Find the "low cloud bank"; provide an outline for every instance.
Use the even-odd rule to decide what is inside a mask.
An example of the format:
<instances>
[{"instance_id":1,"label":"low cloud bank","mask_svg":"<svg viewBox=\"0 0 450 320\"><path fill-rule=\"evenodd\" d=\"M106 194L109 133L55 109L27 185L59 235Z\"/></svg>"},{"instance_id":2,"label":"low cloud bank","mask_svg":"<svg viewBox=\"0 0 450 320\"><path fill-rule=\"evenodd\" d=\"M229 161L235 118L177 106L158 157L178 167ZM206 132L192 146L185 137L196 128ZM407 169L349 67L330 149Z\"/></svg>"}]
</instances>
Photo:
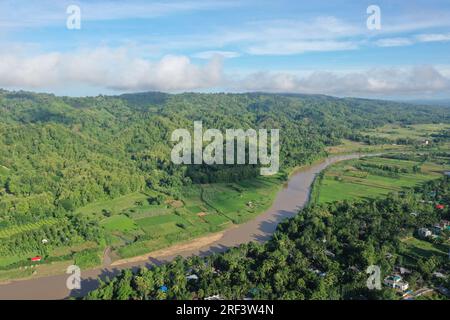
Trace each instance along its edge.
<instances>
[{"instance_id":1,"label":"low cloud bank","mask_svg":"<svg viewBox=\"0 0 450 320\"><path fill-rule=\"evenodd\" d=\"M19 53L0 52L0 87L38 90L67 89L89 86L120 91L155 90L173 92L195 90L205 90L256 91L310 93L356 96L372 95L445 94L450 93L450 79L445 73L432 66L417 66L405 68L378 68L362 71L335 72L321 71L305 73L273 72L255 72L247 74L229 74L225 72L222 61L226 57L214 53L211 58L202 64L194 64L189 57L180 55L167 55L156 61L147 60L133 55L125 49L98 48L94 50L83 50L72 53L44 53L31 56Z\"/></svg>"}]
</instances>

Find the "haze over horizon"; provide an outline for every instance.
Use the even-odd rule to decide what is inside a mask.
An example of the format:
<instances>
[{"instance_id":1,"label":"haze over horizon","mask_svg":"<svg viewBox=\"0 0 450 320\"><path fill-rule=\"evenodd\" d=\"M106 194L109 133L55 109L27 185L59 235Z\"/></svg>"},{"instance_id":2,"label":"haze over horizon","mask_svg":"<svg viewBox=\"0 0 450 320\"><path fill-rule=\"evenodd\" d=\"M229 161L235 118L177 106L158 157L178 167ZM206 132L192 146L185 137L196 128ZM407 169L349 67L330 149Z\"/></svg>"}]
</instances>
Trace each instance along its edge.
<instances>
[{"instance_id":1,"label":"haze over horizon","mask_svg":"<svg viewBox=\"0 0 450 320\"><path fill-rule=\"evenodd\" d=\"M280 92L258 91L229 92L222 90L206 92L204 91L187 91L173 92L152 90L146 91L126 91L122 92L114 91L110 93L75 94L67 94L54 92L50 90L38 90L14 89L0 88L0 92L4 91L12 93L18 93L22 92L36 94L46 94L61 98L93 98L101 96L112 97L120 97L125 95L156 94L166 94L170 95L187 94L249 94L276 95L321 96L340 99L361 99L374 100L412 104L423 105L450 106L450 99L441 99L437 98L423 99L394 98L386 97L369 97L347 96L341 96L328 94L293 92Z\"/></svg>"},{"instance_id":2,"label":"haze over horizon","mask_svg":"<svg viewBox=\"0 0 450 320\"><path fill-rule=\"evenodd\" d=\"M186 92L254 92L320 94L394 100L435 99L450 99L450 4L446 1L361 1L301 3L297 1L182 1L178 0L161 2L136 0L123 2L108 0L84 1L57 1L45 0L38 3L23 1L1 1L0 6L0 86L8 90L22 90L53 93L68 96L115 95L127 92L160 91L173 93ZM66 25L68 5L77 5L81 11L81 29L69 30ZM368 18L367 9L372 4L381 8L381 30L368 30L366 23Z\"/></svg>"}]
</instances>

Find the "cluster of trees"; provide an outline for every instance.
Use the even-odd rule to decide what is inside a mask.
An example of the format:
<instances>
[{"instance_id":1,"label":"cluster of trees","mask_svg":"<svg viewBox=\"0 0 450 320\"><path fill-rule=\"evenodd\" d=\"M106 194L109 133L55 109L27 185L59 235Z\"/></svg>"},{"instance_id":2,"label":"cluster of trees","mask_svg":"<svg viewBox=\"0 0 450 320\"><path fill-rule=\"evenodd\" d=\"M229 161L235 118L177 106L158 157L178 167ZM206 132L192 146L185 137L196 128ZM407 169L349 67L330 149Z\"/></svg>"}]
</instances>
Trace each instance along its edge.
<instances>
[{"instance_id":1,"label":"cluster of trees","mask_svg":"<svg viewBox=\"0 0 450 320\"><path fill-rule=\"evenodd\" d=\"M251 243L203 258L195 257L184 259L179 257L170 263L143 269L134 274L128 269L112 280L101 283L100 287L88 294L87 299L197 299L219 294L222 298L237 299L248 297L256 299L399 299L392 289L369 290L366 285L367 279L366 268L371 265L380 265L383 277L391 274L395 266L406 266L407 247L400 239L412 235L417 228L449 217L450 191L450 179L446 177L402 194L392 194L384 199L351 202L347 201L305 208L295 217L281 223L271 240L263 244ZM409 280L412 285L431 279L431 273L439 269L450 271L449 258L430 253L430 257L417 260L407 266L414 271ZM422 199L430 199L447 205L446 211L437 211L432 204L423 203ZM448 276L441 284L450 286ZM422 214L415 216L410 213L418 211ZM199 278L187 278L192 274ZM167 291L160 288L166 287Z\"/></svg>"},{"instance_id":2,"label":"cluster of trees","mask_svg":"<svg viewBox=\"0 0 450 320\"><path fill-rule=\"evenodd\" d=\"M450 139L450 129L445 129L440 132L441 133L433 134L432 135L433 138L436 142L447 141Z\"/></svg>"},{"instance_id":3,"label":"cluster of trees","mask_svg":"<svg viewBox=\"0 0 450 320\"><path fill-rule=\"evenodd\" d=\"M353 141L361 142L370 145L374 145L387 144L394 143L392 140L384 137L381 137L359 133L354 133L350 135L349 134L348 138Z\"/></svg>"},{"instance_id":4,"label":"cluster of trees","mask_svg":"<svg viewBox=\"0 0 450 320\"><path fill-rule=\"evenodd\" d=\"M352 133L348 138L354 141L361 142L370 145L390 144L405 145L417 145L423 142L413 138L390 138L378 136L365 134L361 133ZM434 138L435 142L444 141L444 139L435 139Z\"/></svg>"},{"instance_id":5,"label":"cluster of trees","mask_svg":"<svg viewBox=\"0 0 450 320\"><path fill-rule=\"evenodd\" d=\"M357 163L354 167L360 170L377 175L391 177L395 178L398 177L400 173L420 173L421 169L420 165L415 165L410 168L406 167L401 167L390 165L383 164L367 163Z\"/></svg>"},{"instance_id":6,"label":"cluster of trees","mask_svg":"<svg viewBox=\"0 0 450 320\"><path fill-rule=\"evenodd\" d=\"M408 160L420 163L411 168L412 172L421 172L421 166L426 162L433 162L439 164L446 165L450 164L449 160L450 156L450 152L444 150L429 150L426 152L405 153L387 154L383 155L383 158L402 160Z\"/></svg>"}]
</instances>

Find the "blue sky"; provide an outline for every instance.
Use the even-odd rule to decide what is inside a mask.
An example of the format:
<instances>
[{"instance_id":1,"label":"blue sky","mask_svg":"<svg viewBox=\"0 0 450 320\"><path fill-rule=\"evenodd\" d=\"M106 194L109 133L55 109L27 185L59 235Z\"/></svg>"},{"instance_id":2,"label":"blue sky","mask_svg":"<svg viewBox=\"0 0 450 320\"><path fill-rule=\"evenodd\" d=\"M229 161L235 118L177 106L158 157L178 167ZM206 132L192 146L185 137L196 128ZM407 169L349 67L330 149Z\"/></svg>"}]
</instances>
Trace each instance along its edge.
<instances>
[{"instance_id":1,"label":"blue sky","mask_svg":"<svg viewBox=\"0 0 450 320\"><path fill-rule=\"evenodd\" d=\"M0 87L52 92L67 95L91 95L153 90L172 92L194 91L209 92L222 91L237 92L254 91L320 93L332 95L391 98L450 98L450 1L361 0L333 1L318 0L312 1L219 0L127 1L102 0L88 1L14 1L0 0ZM69 5L77 5L81 11L81 30L70 30L65 26L68 15L65 11ZM366 23L368 18L367 9L369 5L377 5L381 11L381 30L368 30Z\"/></svg>"}]
</instances>

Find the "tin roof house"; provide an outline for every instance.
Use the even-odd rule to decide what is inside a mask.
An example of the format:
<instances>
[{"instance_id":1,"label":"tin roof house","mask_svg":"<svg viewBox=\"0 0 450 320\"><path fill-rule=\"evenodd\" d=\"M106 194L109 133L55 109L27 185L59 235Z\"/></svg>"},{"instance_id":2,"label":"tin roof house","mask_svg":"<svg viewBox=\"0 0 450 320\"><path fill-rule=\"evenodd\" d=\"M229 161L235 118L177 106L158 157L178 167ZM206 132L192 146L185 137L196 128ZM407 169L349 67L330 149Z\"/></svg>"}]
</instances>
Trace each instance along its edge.
<instances>
[{"instance_id":1,"label":"tin roof house","mask_svg":"<svg viewBox=\"0 0 450 320\"><path fill-rule=\"evenodd\" d=\"M405 291L408 289L409 285L406 281L403 281L403 279L401 276L397 275L393 275L386 277L383 282L386 286L393 288L400 291Z\"/></svg>"}]
</instances>

